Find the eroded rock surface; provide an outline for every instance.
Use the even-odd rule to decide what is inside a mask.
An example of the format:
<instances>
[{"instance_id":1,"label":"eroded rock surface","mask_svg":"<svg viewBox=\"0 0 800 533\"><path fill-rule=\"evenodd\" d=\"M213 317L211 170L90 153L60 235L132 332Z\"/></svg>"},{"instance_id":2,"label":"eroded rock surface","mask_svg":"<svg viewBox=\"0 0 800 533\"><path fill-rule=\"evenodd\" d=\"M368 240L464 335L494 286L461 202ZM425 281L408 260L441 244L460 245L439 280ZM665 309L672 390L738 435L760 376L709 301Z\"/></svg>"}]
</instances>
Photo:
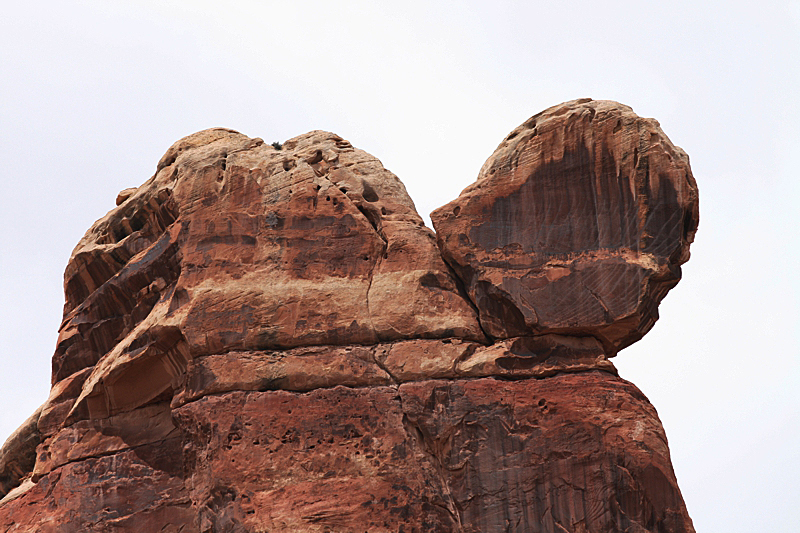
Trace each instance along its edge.
<instances>
[{"instance_id":1,"label":"eroded rock surface","mask_svg":"<svg viewBox=\"0 0 800 533\"><path fill-rule=\"evenodd\" d=\"M361 344L412 338L459 338L484 341L475 313L438 251L433 233L424 226L401 182L374 158L332 133L312 132L287 141L281 150L230 130L214 129L193 134L172 146L159 163L156 175L136 191L125 190L119 205L90 229L73 253L65 275L66 296L65 315L53 364L53 384L79 375L83 385L70 413L71 420L100 417L136 408L178 388L187 364L196 357L241 350L287 349L295 346ZM92 366L88 375L78 373Z\"/></svg>"},{"instance_id":2,"label":"eroded rock surface","mask_svg":"<svg viewBox=\"0 0 800 533\"><path fill-rule=\"evenodd\" d=\"M375 159L334 134L316 131L291 139L278 149L228 129L205 130L176 142L159 162L156 174L141 187L120 192L114 209L92 227L77 246L66 269L64 318L53 363L53 385L48 400L0 450L0 530L11 532L460 532L693 532L672 468L666 438L654 409L638 389L619 377L608 357L650 328L658 301L677 280L696 224L696 192L685 157L654 125L615 103L578 101L550 109L511 134L485 166L477 183L435 215L440 240L423 224L401 182ZM599 315L581 302L583 291L610 308ZM595 206L593 230L586 214L590 200Z\"/></svg>"},{"instance_id":3,"label":"eroded rock surface","mask_svg":"<svg viewBox=\"0 0 800 533\"><path fill-rule=\"evenodd\" d=\"M464 190L458 198L431 214L444 257L458 271L479 311L483 329L494 338L553 333L593 336L602 342L610 356L642 337L656 321L658 303L681 278L680 265L687 260L698 222L698 197L687 154L672 144L655 120L638 117L629 107L613 102L584 99L564 103L539 113L511 132L485 163L475 183Z\"/></svg>"},{"instance_id":4,"label":"eroded rock surface","mask_svg":"<svg viewBox=\"0 0 800 533\"><path fill-rule=\"evenodd\" d=\"M42 440L37 426L41 413L41 408L34 412L6 441L0 451L0 499L20 485L32 471L35 465L36 449Z\"/></svg>"}]
</instances>

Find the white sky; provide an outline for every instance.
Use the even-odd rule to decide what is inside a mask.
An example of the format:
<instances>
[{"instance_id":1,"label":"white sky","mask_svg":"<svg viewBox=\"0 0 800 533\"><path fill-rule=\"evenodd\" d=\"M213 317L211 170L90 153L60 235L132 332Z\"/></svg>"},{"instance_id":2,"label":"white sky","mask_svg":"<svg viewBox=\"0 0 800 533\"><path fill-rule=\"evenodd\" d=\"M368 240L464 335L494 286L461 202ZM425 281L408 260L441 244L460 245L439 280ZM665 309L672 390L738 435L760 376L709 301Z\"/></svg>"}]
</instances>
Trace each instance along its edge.
<instances>
[{"instance_id":1,"label":"white sky","mask_svg":"<svg viewBox=\"0 0 800 533\"><path fill-rule=\"evenodd\" d=\"M800 153L800 1L724 2L445 2L298 2L124 1L16 2L4 6L0 25L0 349L0 442L48 397L50 365L63 305L62 274L71 250L92 223L114 207L116 192L149 179L164 151L178 138L207 127L226 126L272 143L318 128L335 132L374 155L402 179L423 216L454 197L476 177L480 166L509 131L543 108L575 98L613 99L631 106L641 116L657 118L671 140L689 152L702 203L700 228L681 282L661 305L661 319L646 337L614 359L622 376L638 385L657 408L669 438L675 471L698 532L796 532L800 518L800 356L796 341L800 332L800 186L796 168Z\"/></svg>"}]
</instances>

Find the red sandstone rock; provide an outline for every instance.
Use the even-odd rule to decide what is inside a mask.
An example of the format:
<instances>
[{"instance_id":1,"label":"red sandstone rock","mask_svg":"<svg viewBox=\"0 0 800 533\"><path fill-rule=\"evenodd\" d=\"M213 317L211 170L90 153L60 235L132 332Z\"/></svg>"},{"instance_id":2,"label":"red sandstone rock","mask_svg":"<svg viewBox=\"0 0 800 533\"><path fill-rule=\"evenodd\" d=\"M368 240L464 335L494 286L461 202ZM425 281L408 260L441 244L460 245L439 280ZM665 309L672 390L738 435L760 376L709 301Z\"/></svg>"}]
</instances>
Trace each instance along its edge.
<instances>
[{"instance_id":1,"label":"red sandstone rock","mask_svg":"<svg viewBox=\"0 0 800 533\"><path fill-rule=\"evenodd\" d=\"M278 391L238 393L207 397L176 410L178 423L188 435L192 498L201 513L201 522L216 531L242 526L242 531L398 531L402 525L406 531L521 532L534 531L692 531L671 469L666 439L654 409L634 386L604 372L591 372L531 381L501 382L491 379L468 381L428 381L405 384L399 388L375 387L363 389L338 388L301 394Z\"/></svg>"},{"instance_id":2,"label":"red sandstone rock","mask_svg":"<svg viewBox=\"0 0 800 533\"><path fill-rule=\"evenodd\" d=\"M547 379L511 382L488 379L443 382L429 381L401 385L401 401L410 429L418 434L418 443L439 463L439 471L464 533L546 531L551 532L667 531L674 533L694 531L681 497L670 462L667 441L655 411L636 386L600 371L576 374L563 374Z\"/></svg>"},{"instance_id":3,"label":"red sandstone rock","mask_svg":"<svg viewBox=\"0 0 800 533\"><path fill-rule=\"evenodd\" d=\"M398 531L457 531L454 509L449 508L436 464L422 450L415 446L404 425L400 398L395 388L375 387L357 389L337 388L301 394L279 391L239 393L207 397L176 410L176 418L188 436L186 452L190 460L192 496L201 517L201 524L216 531L239 527L244 531L300 532L347 531L391 532Z\"/></svg>"},{"instance_id":4,"label":"red sandstone rock","mask_svg":"<svg viewBox=\"0 0 800 533\"><path fill-rule=\"evenodd\" d=\"M0 498L22 483L32 471L35 465L35 451L41 440L41 436L36 425L41 413L41 407L23 423L7 440L0 450Z\"/></svg>"},{"instance_id":5,"label":"red sandstone rock","mask_svg":"<svg viewBox=\"0 0 800 533\"><path fill-rule=\"evenodd\" d=\"M470 296L479 309L481 325L489 335L498 338L555 333L597 337L611 355L642 337L655 324L659 302L681 277L680 265L687 260L698 222L698 195L686 154L670 142L655 120L639 118L630 108L612 101L574 100L543 111L512 131L485 163L475 183L463 191L457 199L431 213L443 254L464 281Z\"/></svg>"},{"instance_id":6,"label":"red sandstone rock","mask_svg":"<svg viewBox=\"0 0 800 533\"><path fill-rule=\"evenodd\" d=\"M197 512L192 508L185 488L181 451L181 438L159 442L121 451L110 455L97 455L68 463L29 485L24 493L11 500L0 503L0 530L9 533L80 533L90 531L197 533Z\"/></svg>"},{"instance_id":7,"label":"red sandstone rock","mask_svg":"<svg viewBox=\"0 0 800 533\"><path fill-rule=\"evenodd\" d=\"M186 366L196 357L241 350L259 350L314 345L370 344L385 340L422 337L435 338L455 336L479 341L484 339L471 305L459 294L455 280L439 254L432 231L425 228L401 182L374 158L333 134L316 131L285 142L282 151L230 130L214 129L195 134L175 143L160 161L156 175L135 192L124 191L121 204L93 226L75 249L65 275L66 296L65 315L53 364L54 384L91 366L69 420L101 417L133 409L179 388Z\"/></svg>"},{"instance_id":8,"label":"red sandstone rock","mask_svg":"<svg viewBox=\"0 0 800 533\"><path fill-rule=\"evenodd\" d=\"M537 142L524 127L504 142L480 175L488 174L447 209L459 216L437 215L440 243L478 305L481 323L496 340L484 336L476 313L397 178L372 157L332 134L316 131L285 142L281 151L227 129L207 130L178 141L162 158L155 176L138 189L126 189L117 198L118 206L91 228L75 250L65 272L65 316L53 362L53 388L43 407L0 449L0 530L11 532L430 532L693 532L671 468L666 438L655 411L638 389L618 377L607 356L645 331L659 299L674 284L696 224L696 193L685 163L688 191L670 196L685 157L652 125L617 104L573 102L538 115L538 137L554 154L604 141L609 120L621 113L619 135L629 141L611 144L596 165L620 164L619 180L636 184L640 211L620 210L620 221L639 227L640 250L583 249L593 230L577 215L572 236L560 245L573 248L571 270L536 260L549 249L468 245L474 234L465 221L474 221L479 243L537 234L547 246L558 244L557 231L525 226L525 205L548 179L568 179L565 190L551 189L537 214L552 222L562 215L547 210L560 197L586 200L586 184L566 169L533 182L509 169L536 167L525 156ZM567 304L596 278L616 282L595 295L629 304L629 268L642 280L639 308L591 322L582 305ZM547 305L571 324L569 328L517 320L514 306L542 305L534 297L566 290ZM661 186L648 192L624 152L637 127L643 131L636 146ZM625 241L608 213L625 203L608 202L606 218L596 217L598 242ZM522 286L501 276L524 283L539 274L551 283L526 285L499 307L481 295ZM611 181L606 171L596 185L603 198ZM673 215L681 219L682 234L671 223Z\"/></svg>"},{"instance_id":9,"label":"red sandstone rock","mask_svg":"<svg viewBox=\"0 0 800 533\"><path fill-rule=\"evenodd\" d=\"M127 425L113 422L95 430L93 438L129 444L128 448L97 446L94 454L76 444L77 457L44 476L22 496L0 508L0 523L11 531L63 531L83 531L99 523L129 532L149 519L154 531L186 525L185 531L248 531L297 532L350 531L460 531L466 533L504 531L693 531L670 467L666 438L654 409L634 386L609 374L595 371L525 381L469 380L413 382L398 387L337 388L300 393L284 391L250 391L208 396L172 411L176 428L150 432L156 443L142 445L143 435L122 435ZM66 505L56 507L47 490L62 494Z\"/></svg>"}]
</instances>

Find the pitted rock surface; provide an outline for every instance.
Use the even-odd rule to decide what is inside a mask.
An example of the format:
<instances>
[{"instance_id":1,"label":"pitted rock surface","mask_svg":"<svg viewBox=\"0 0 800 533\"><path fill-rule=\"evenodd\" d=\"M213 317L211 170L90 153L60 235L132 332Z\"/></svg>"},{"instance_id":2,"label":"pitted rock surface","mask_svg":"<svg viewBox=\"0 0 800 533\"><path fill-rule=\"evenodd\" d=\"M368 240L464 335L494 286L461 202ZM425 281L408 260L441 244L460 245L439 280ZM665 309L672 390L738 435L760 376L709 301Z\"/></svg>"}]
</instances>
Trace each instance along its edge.
<instances>
[{"instance_id":1,"label":"pitted rock surface","mask_svg":"<svg viewBox=\"0 0 800 533\"><path fill-rule=\"evenodd\" d=\"M694 532L670 464L666 436L654 408L637 388L619 377L609 357L647 331L660 298L677 282L697 221L696 192L684 153L672 146L654 122L638 118L626 107L607 102L575 101L547 110L513 132L484 166L477 183L433 216L440 235L425 227L402 183L376 159L335 134L316 131L291 139L278 149L229 129L205 130L180 140L167 151L150 181L119 193L115 208L91 227L74 251L65 272L65 305L48 400L0 449L0 530L8 532L406 532Z\"/></svg>"},{"instance_id":2,"label":"pitted rock surface","mask_svg":"<svg viewBox=\"0 0 800 533\"><path fill-rule=\"evenodd\" d=\"M681 278L680 265L687 260L698 222L698 193L686 153L672 144L655 120L638 117L629 107L613 102L584 99L565 103L539 113L511 132L484 165L475 183L464 190L459 197L431 214L444 257L462 278L479 311L483 329L494 338L552 333L593 336L603 343L609 356L641 338L656 322L658 303Z\"/></svg>"}]
</instances>

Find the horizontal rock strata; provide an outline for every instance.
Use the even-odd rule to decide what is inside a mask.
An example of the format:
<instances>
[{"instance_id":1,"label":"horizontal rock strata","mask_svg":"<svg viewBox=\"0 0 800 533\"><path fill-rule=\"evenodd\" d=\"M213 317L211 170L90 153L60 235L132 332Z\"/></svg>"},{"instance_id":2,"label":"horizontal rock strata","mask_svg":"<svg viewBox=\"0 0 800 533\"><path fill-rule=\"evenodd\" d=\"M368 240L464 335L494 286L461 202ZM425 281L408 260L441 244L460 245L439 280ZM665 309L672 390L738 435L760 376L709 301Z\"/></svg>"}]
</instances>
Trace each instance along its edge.
<instances>
[{"instance_id":1,"label":"horizontal rock strata","mask_svg":"<svg viewBox=\"0 0 800 533\"><path fill-rule=\"evenodd\" d=\"M141 187L120 192L114 209L92 226L77 246L66 269L64 318L53 360L52 387L48 400L0 449L0 530L7 532L416 532L694 532L671 467L666 437L654 408L637 388L619 377L609 357L650 329L659 299L676 283L697 223L696 192L685 154L671 145L656 124L610 102L574 101L544 112L511 133L484 167L477 183L434 215L438 236L424 226L401 182L375 159L335 134L315 131L274 146L226 129L205 130L176 142L159 162L156 174Z\"/></svg>"},{"instance_id":2,"label":"horizontal rock strata","mask_svg":"<svg viewBox=\"0 0 800 533\"><path fill-rule=\"evenodd\" d=\"M74 419L103 416L129 410L176 389L189 362L196 357L236 350L282 349L312 345L370 344L400 339L454 337L482 341L484 337L471 304L458 292L457 282L439 254L433 233L425 228L401 182L375 159L332 133L313 132L285 142L281 150L229 130L214 129L195 134L176 143L159 162L157 174L91 228L75 250L65 273L66 312L53 362L53 384L78 375L84 384L70 415ZM77 374L92 366L89 375ZM137 380L147 375L147 386Z\"/></svg>"}]
</instances>

